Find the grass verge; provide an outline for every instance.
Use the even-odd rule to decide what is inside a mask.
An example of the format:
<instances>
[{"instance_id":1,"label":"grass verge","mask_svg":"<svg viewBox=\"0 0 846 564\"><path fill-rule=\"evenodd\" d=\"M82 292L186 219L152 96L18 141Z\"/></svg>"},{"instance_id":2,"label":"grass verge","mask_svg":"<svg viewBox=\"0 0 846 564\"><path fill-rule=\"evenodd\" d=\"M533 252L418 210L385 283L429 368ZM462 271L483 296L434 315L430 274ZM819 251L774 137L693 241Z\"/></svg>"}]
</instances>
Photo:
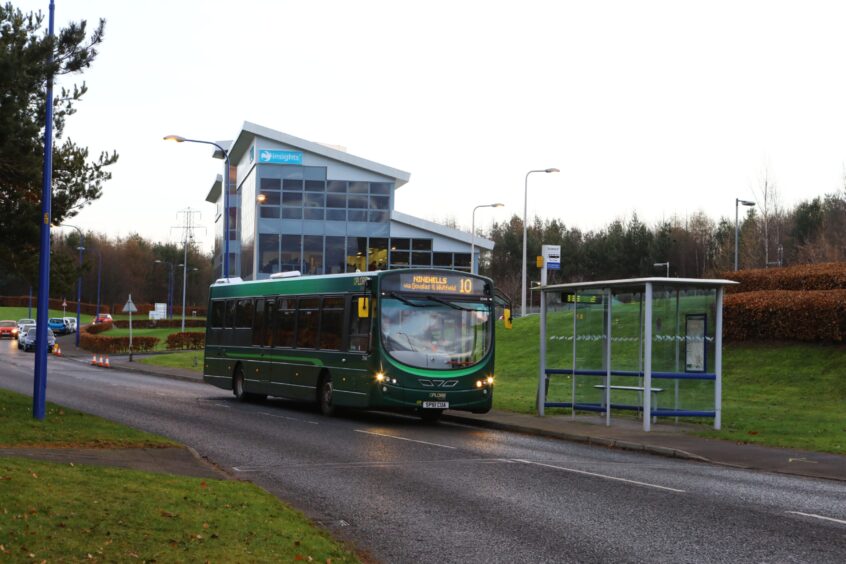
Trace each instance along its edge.
<instances>
[{"instance_id":1,"label":"grass verge","mask_svg":"<svg viewBox=\"0 0 846 564\"><path fill-rule=\"evenodd\" d=\"M0 511L4 516L0 531L0 553L16 561L103 561L214 562L287 561L354 562L356 557L313 526L303 515L283 505L270 495L249 483L234 481L207 480L91 466L49 463L15 458L0 458Z\"/></svg>"},{"instance_id":2,"label":"grass verge","mask_svg":"<svg viewBox=\"0 0 846 564\"><path fill-rule=\"evenodd\" d=\"M304 515L283 505L276 498L247 482L203 479L83 465L52 463L14 457L0 457L0 561L126 561L133 560L167 562L266 562L287 561L358 562L357 557L314 526ZM31 398L0 389L0 447L90 447L109 448L179 446L175 442L50 403L47 407L47 418L40 422L32 419Z\"/></svg>"},{"instance_id":3,"label":"grass verge","mask_svg":"<svg viewBox=\"0 0 846 564\"><path fill-rule=\"evenodd\" d=\"M178 368L192 370L202 374L203 368L203 350L197 351L189 351L155 355L138 359L138 362L149 365L161 366L173 368Z\"/></svg>"},{"instance_id":4,"label":"grass verge","mask_svg":"<svg viewBox=\"0 0 846 564\"><path fill-rule=\"evenodd\" d=\"M846 371L846 346L797 343L729 343L724 346L723 369L723 400L722 431L710 429L711 420L704 420L698 435L714 438L767 445L846 454ZM497 330L495 409L534 414L537 393L539 344L538 340L539 316L516 319L512 331ZM566 395L569 402L569 378L557 377L559 389L555 393ZM554 347L569 346L550 342L549 355L556 355ZM548 409L547 413L570 413L569 409ZM615 417L631 417L631 412L615 413Z\"/></svg>"}]
</instances>

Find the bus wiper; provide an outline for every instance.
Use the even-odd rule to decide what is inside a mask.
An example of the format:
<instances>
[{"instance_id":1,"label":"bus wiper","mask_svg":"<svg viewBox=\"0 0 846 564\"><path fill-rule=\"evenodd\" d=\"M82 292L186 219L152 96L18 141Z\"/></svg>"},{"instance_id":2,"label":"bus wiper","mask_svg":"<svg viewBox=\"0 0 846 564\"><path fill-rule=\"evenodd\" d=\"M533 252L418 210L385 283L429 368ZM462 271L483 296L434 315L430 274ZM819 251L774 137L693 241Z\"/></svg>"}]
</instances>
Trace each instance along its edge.
<instances>
[{"instance_id":1,"label":"bus wiper","mask_svg":"<svg viewBox=\"0 0 846 564\"><path fill-rule=\"evenodd\" d=\"M477 312L477 309L467 308L454 303L435 296L427 295L426 299L440 303L457 310L472 312Z\"/></svg>"},{"instance_id":2,"label":"bus wiper","mask_svg":"<svg viewBox=\"0 0 846 564\"><path fill-rule=\"evenodd\" d=\"M395 292L387 292L386 295L392 298L394 298L402 302L407 305L414 307L430 307L426 304L414 303L413 301L400 295Z\"/></svg>"}]
</instances>

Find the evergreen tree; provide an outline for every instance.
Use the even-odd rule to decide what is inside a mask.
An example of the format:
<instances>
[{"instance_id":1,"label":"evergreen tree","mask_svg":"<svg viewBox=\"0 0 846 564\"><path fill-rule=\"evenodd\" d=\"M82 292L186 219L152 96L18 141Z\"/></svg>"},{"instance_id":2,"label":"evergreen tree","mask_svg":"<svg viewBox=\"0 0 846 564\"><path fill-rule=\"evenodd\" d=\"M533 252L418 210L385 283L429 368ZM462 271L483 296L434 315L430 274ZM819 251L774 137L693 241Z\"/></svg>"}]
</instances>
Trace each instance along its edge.
<instances>
[{"instance_id":1,"label":"evergreen tree","mask_svg":"<svg viewBox=\"0 0 846 564\"><path fill-rule=\"evenodd\" d=\"M44 16L40 13L25 13L8 3L0 6L0 130L0 233L0 264L30 283L35 282L38 261L31 258L38 255L44 145L44 125L46 113L46 85L50 77L78 73L90 66L98 54L96 49L103 39L104 19L88 37L86 22L72 23L50 38L44 30ZM101 196L103 183L112 176L105 168L117 161L117 153L101 153L97 159L89 159L89 150L63 138L65 120L75 112L74 104L81 100L87 89L84 83L68 89L62 88L54 102L53 127L55 140L53 152L52 222L58 224L77 214L80 209Z\"/></svg>"}]
</instances>

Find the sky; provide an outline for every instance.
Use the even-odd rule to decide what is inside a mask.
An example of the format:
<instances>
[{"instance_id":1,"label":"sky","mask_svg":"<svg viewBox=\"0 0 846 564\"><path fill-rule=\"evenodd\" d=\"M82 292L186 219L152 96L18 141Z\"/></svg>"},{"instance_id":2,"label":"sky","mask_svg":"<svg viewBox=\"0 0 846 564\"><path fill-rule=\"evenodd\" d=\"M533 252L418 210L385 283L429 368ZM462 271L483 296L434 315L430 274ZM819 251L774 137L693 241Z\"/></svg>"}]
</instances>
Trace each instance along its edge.
<instances>
[{"instance_id":1,"label":"sky","mask_svg":"<svg viewBox=\"0 0 846 564\"><path fill-rule=\"evenodd\" d=\"M204 200L221 165L207 146L162 141L167 134L207 140L233 139L245 120L312 141L344 146L352 154L411 173L411 181L396 192L396 210L430 220L453 220L469 231L474 206L498 202L505 206L476 211L477 228L522 214L527 171L555 167L558 174L532 174L528 181L528 216L562 220L567 225L589 231L635 214L648 224L701 211L716 219L734 216L734 198L762 201L760 187L765 176L774 184L783 207L842 189L846 159L846 79L841 58L846 51L845 2L713 1L429 1L421 2L241 0L237 2L56 0L56 28L70 21L107 19L105 39L96 62L83 75L63 78L62 85L85 81L90 90L66 126L66 136L96 153L115 150L121 155L102 196L72 221L83 229L123 237L135 232L162 243L179 241L182 209L199 210L197 240L207 250L211 249L213 206ZM16 0L17 8L47 12L49 1Z\"/></svg>"}]
</instances>

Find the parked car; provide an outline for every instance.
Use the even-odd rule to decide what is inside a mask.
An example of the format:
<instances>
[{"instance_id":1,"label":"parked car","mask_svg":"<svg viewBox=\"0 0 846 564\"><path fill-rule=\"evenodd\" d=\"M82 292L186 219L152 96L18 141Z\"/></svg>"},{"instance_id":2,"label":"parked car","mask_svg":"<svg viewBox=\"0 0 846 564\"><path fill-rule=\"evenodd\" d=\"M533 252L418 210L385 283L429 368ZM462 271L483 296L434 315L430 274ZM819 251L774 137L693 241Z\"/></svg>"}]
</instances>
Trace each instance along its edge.
<instances>
[{"instance_id":1,"label":"parked car","mask_svg":"<svg viewBox=\"0 0 846 564\"><path fill-rule=\"evenodd\" d=\"M18 330L17 323L13 320L0 320L0 338L16 338Z\"/></svg>"},{"instance_id":2,"label":"parked car","mask_svg":"<svg viewBox=\"0 0 846 564\"><path fill-rule=\"evenodd\" d=\"M18 340L25 332L24 327L26 325L33 325L37 322L34 319L24 318L18 320L17 323L18 331L17 336Z\"/></svg>"},{"instance_id":3,"label":"parked car","mask_svg":"<svg viewBox=\"0 0 846 564\"><path fill-rule=\"evenodd\" d=\"M56 334L61 335L66 333L67 329L63 318L48 318L48 327Z\"/></svg>"},{"instance_id":4,"label":"parked car","mask_svg":"<svg viewBox=\"0 0 846 564\"><path fill-rule=\"evenodd\" d=\"M25 351L34 350L36 345L36 335L37 329L34 327L28 330L21 340L21 347ZM55 336L52 330L48 327L47 332L47 342L48 350L52 348L55 344Z\"/></svg>"},{"instance_id":5,"label":"parked car","mask_svg":"<svg viewBox=\"0 0 846 564\"><path fill-rule=\"evenodd\" d=\"M18 340L17 345L18 349L22 349L23 347L22 341L29 330L35 328L37 324L33 323L24 324L19 326L20 328L18 334Z\"/></svg>"},{"instance_id":6,"label":"parked car","mask_svg":"<svg viewBox=\"0 0 846 564\"><path fill-rule=\"evenodd\" d=\"M93 323L95 324L108 322L112 322L112 317L110 314L106 313L101 313L94 317Z\"/></svg>"},{"instance_id":7,"label":"parked car","mask_svg":"<svg viewBox=\"0 0 846 564\"><path fill-rule=\"evenodd\" d=\"M66 327L66 333L75 333L77 329L76 318L74 317L63 317Z\"/></svg>"}]
</instances>

